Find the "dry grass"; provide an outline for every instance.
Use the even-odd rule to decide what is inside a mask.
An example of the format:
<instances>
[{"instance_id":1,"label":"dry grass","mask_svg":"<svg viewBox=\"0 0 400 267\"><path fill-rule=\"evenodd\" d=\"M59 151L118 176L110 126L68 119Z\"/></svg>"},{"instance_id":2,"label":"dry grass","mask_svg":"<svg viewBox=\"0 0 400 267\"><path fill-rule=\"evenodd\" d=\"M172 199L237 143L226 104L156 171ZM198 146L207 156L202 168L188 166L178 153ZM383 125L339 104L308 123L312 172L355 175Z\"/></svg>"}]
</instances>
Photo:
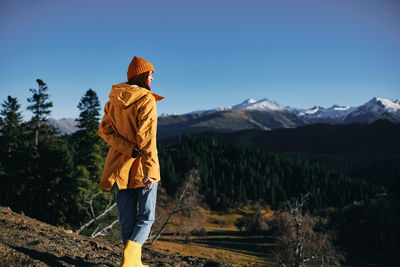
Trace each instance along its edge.
<instances>
[{"instance_id":1,"label":"dry grass","mask_svg":"<svg viewBox=\"0 0 400 267\"><path fill-rule=\"evenodd\" d=\"M162 236L151 248L161 252L186 256L195 256L218 260L234 264L240 266L275 266L274 262L266 257L269 250L275 245L263 236L250 236L238 231L234 224L236 220L245 214L251 211L251 208L236 209L229 213L223 213L207 210L200 207L196 207L196 215L192 220L197 220L190 225L185 225L186 229L192 226L194 230L202 226L207 234L204 236L192 236L188 237L176 235L176 225L183 223L188 223L188 221L180 216L173 217L173 222L166 230ZM266 210L266 214L271 213ZM200 225L198 221L202 222Z\"/></svg>"},{"instance_id":2,"label":"dry grass","mask_svg":"<svg viewBox=\"0 0 400 267\"><path fill-rule=\"evenodd\" d=\"M273 263L265 260L264 258L250 255L243 253L226 250L223 249L213 248L208 245L202 245L193 243L189 243L166 241L157 241L155 245L152 246L152 248L158 251L170 254L175 254L183 256L194 256L216 260L234 264L240 266L273 266Z\"/></svg>"}]
</instances>

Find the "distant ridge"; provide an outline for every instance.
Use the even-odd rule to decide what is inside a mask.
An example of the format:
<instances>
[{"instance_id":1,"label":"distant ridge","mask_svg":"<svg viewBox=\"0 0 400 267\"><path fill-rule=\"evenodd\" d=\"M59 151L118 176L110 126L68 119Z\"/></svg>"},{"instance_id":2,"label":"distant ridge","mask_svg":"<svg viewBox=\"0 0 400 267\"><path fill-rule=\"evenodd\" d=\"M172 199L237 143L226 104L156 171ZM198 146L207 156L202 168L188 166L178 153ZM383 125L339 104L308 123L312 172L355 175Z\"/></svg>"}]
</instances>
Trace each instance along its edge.
<instances>
[{"instance_id":1,"label":"distant ridge","mask_svg":"<svg viewBox=\"0 0 400 267\"><path fill-rule=\"evenodd\" d=\"M77 126L78 122L73 118L64 118L59 120L52 118L51 117L48 121L48 123L58 129L62 135L65 134L69 135L79 130L79 129Z\"/></svg>"},{"instance_id":2,"label":"distant ridge","mask_svg":"<svg viewBox=\"0 0 400 267\"><path fill-rule=\"evenodd\" d=\"M268 98L264 98L260 100L248 99L239 104L228 107L217 108L208 110L195 111L185 114L177 115L160 114L158 121L158 137L161 138L178 135L184 132L192 133L203 132L233 132L248 129L253 129L268 130L280 128L293 128L305 125L320 123L338 124L361 123L371 123L380 119L385 119L396 123L400 123L400 99L393 101L383 98L375 97L361 106L355 107L336 105L326 108L319 106L315 106L308 109L299 109L287 106L283 106ZM49 123L59 129L62 134L72 134L78 130L76 120L72 118L58 120L50 118Z\"/></svg>"},{"instance_id":3,"label":"distant ridge","mask_svg":"<svg viewBox=\"0 0 400 267\"><path fill-rule=\"evenodd\" d=\"M380 119L385 119L396 123L400 123L400 100L393 101L382 98L375 97L366 103L358 107L353 107L336 105L326 108L319 106L315 106L309 109L299 109L281 105L270 99L266 98L257 101L253 99L248 99L241 103L233 106L193 112L181 115L172 115L168 116L164 115L159 118L158 136L162 138L165 137L178 135L184 132L192 133L205 132L233 132L248 129L253 129L268 130L280 128L294 128L300 126L318 123L341 124L346 124L358 122L363 123L371 123Z\"/></svg>"}]
</instances>

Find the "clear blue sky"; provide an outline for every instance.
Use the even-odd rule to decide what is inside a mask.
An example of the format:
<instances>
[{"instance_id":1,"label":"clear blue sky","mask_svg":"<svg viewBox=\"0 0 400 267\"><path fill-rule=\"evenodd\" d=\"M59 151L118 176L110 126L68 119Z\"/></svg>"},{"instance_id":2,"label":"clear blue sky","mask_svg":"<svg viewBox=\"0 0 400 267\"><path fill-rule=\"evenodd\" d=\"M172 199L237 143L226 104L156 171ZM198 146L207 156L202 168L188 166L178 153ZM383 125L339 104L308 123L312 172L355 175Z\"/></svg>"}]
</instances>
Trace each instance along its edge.
<instances>
[{"instance_id":1,"label":"clear blue sky","mask_svg":"<svg viewBox=\"0 0 400 267\"><path fill-rule=\"evenodd\" d=\"M336 104L355 106L362 104L375 96L394 100L400 98L400 0L277 0L273 1L233 0L186 0L182 1L166 0L141 1L65 0L0 0L0 102L4 101L8 94L17 97L25 110L30 95L29 88L37 88L36 79L40 78L48 84L50 97L54 105L51 116L55 118L77 117L79 112L76 106L87 89L92 88L98 93L102 106L107 100L111 85L126 81L126 71L132 57L136 55L149 60L156 67L155 80L152 85L153 90L166 98L158 103L158 113L185 113L195 110L234 105L248 98L260 99L268 97L283 105L301 108L308 108L317 104L326 107ZM29 120L31 113L25 112L25 118Z\"/></svg>"}]
</instances>

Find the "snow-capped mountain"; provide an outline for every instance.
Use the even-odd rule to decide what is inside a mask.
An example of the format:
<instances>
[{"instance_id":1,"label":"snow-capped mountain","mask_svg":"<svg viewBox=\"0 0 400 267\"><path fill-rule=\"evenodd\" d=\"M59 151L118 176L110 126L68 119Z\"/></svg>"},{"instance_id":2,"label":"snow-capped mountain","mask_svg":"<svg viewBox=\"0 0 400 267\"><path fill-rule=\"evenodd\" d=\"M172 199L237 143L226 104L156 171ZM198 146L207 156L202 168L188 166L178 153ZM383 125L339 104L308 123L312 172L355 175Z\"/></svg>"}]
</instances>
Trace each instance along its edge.
<instances>
[{"instance_id":1,"label":"snow-capped mountain","mask_svg":"<svg viewBox=\"0 0 400 267\"><path fill-rule=\"evenodd\" d=\"M269 111L282 111L289 108L280 105L271 99L265 98L257 101L253 99L248 99L241 103L233 106L215 108L215 109L205 110L201 110L193 111L186 114L211 114L217 112L232 110L248 110Z\"/></svg>"},{"instance_id":2,"label":"snow-capped mountain","mask_svg":"<svg viewBox=\"0 0 400 267\"><path fill-rule=\"evenodd\" d=\"M387 99L375 97L369 101L365 104L358 107L344 118L344 123L359 122L372 122L377 119L386 119L391 120L396 122L400 122L400 106L399 99L393 102Z\"/></svg>"},{"instance_id":3,"label":"snow-capped mountain","mask_svg":"<svg viewBox=\"0 0 400 267\"><path fill-rule=\"evenodd\" d=\"M247 107L257 102L256 100L249 98L251 99L248 99L239 104L233 106L232 108L235 109L242 109Z\"/></svg>"},{"instance_id":4,"label":"snow-capped mountain","mask_svg":"<svg viewBox=\"0 0 400 267\"><path fill-rule=\"evenodd\" d=\"M349 114L355 110L355 108L354 107L334 105L328 108L324 108L319 106L315 106L310 109L304 110L298 110L298 115L306 120L311 121L314 123L317 122L336 122L336 123L340 122Z\"/></svg>"},{"instance_id":5,"label":"snow-capped mountain","mask_svg":"<svg viewBox=\"0 0 400 267\"><path fill-rule=\"evenodd\" d=\"M326 108L319 106L315 106L309 109L299 109L291 107L285 107L268 98L265 98L260 100L248 99L241 103L233 106L193 112L187 114L163 117L159 119L158 133L160 137L171 136L177 135L183 132L202 132L206 131L229 132L247 129L261 129L266 130L280 128L291 128L316 123L343 124L356 122L369 123L379 119L387 119L394 122L400 122L400 100L392 101L381 98L374 98L365 104L358 107L353 107L336 105Z\"/></svg>"},{"instance_id":6,"label":"snow-capped mountain","mask_svg":"<svg viewBox=\"0 0 400 267\"><path fill-rule=\"evenodd\" d=\"M375 97L365 104L359 107L357 110L360 110L367 109L377 114L382 114L386 112L397 113L400 109L400 100L396 100L395 102L382 98L379 98Z\"/></svg>"},{"instance_id":7,"label":"snow-capped mountain","mask_svg":"<svg viewBox=\"0 0 400 267\"><path fill-rule=\"evenodd\" d=\"M310 123L324 122L327 123L342 123L351 120L351 118L359 118L354 120L357 121L362 122L372 121L377 117L390 114L400 116L400 99L393 102L387 99L375 97L365 104L361 106L357 107L334 105L328 108L326 108L319 106L315 106L309 109L299 109L292 107L283 106L270 99L266 98L260 100L248 99L241 103L233 106L213 109L196 111L187 114L209 114L217 112L232 110L248 110L266 112L278 111L279 112L291 112Z\"/></svg>"},{"instance_id":8,"label":"snow-capped mountain","mask_svg":"<svg viewBox=\"0 0 400 267\"><path fill-rule=\"evenodd\" d=\"M268 111L279 111L286 110L287 108L283 106L280 105L271 99L265 98L258 101L257 101L253 99L248 99L240 104L236 105L233 106L232 109L245 109L249 110Z\"/></svg>"}]
</instances>

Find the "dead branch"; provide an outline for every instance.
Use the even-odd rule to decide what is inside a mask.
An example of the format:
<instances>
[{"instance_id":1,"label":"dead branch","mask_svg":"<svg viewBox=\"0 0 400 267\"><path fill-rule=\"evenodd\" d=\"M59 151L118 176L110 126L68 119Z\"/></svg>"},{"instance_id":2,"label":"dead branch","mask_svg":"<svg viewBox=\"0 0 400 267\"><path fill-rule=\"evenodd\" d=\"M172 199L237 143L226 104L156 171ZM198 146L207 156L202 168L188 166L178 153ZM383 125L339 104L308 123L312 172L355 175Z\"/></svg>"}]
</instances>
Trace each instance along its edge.
<instances>
[{"instance_id":1,"label":"dead branch","mask_svg":"<svg viewBox=\"0 0 400 267\"><path fill-rule=\"evenodd\" d=\"M100 235L102 236L106 235L108 230L111 230L114 225L120 220L117 219L115 220L109 225L102 229L103 230L97 231L97 230L99 227L91 234L91 237L94 238Z\"/></svg>"},{"instance_id":2,"label":"dead branch","mask_svg":"<svg viewBox=\"0 0 400 267\"><path fill-rule=\"evenodd\" d=\"M114 204L108 206L100 215L96 216L95 217L94 210L93 212L92 219L91 219L86 223L79 228L78 233L80 233L86 228L92 224L94 222L98 220L104 216L109 212L115 207L116 207L116 202L112 203ZM93 200L93 197L91 203L89 202L91 206L92 206ZM93 208L94 207L91 207L91 210L93 210Z\"/></svg>"}]
</instances>

